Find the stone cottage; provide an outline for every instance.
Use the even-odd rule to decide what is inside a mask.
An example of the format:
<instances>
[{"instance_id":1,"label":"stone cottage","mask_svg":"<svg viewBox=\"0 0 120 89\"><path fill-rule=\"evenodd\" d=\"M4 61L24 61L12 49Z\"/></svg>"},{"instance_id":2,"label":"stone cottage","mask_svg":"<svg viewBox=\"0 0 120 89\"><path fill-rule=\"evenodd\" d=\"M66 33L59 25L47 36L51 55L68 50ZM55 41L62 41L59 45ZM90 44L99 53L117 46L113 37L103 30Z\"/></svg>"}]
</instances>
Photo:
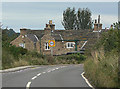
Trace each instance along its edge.
<instances>
[{"instance_id":1,"label":"stone cottage","mask_svg":"<svg viewBox=\"0 0 120 89\"><path fill-rule=\"evenodd\" d=\"M18 47L22 47L27 49L31 51L36 51L45 55L50 55L52 50L52 54L54 55L58 55L65 54L69 52L80 51L83 47L87 41L92 40L89 44L91 44L95 41L92 39L97 38L96 32L95 34L94 32L101 30L102 30L102 24L100 24L100 16L98 19L98 24L95 20L94 29L80 30L55 30L55 24L52 23L52 20L49 21L49 24L46 24L46 28L45 26L44 30L34 30L26 29L24 28L20 29L20 33L19 37L18 37L10 43L13 45L16 45ZM55 47L51 48L48 43L49 40L55 40Z\"/></svg>"}]
</instances>

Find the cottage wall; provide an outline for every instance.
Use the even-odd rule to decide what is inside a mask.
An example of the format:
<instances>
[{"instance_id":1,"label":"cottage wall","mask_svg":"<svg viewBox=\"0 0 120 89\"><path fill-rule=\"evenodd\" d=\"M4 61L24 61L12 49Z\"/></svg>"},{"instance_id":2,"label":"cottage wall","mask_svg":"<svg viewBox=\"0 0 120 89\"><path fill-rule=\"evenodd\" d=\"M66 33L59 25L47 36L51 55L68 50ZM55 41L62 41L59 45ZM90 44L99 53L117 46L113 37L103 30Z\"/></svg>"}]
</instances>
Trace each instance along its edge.
<instances>
[{"instance_id":1,"label":"cottage wall","mask_svg":"<svg viewBox=\"0 0 120 89\"><path fill-rule=\"evenodd\" d=\"M40 52L40 41L37 41L36 44L36 50L39 54Z\"/></svg>"},{"instance_id":2,"label":"cottage wall","mask_svg":"<svg viewBox=\"0 0 120 89\"><path fill-rule=\"evenodd\" d=\"M51 55L51 49L49 50L45 50L45 43L48 43L49 40L56 40L55 45L55 47L53 47L53 55L57 55L66 54L66 53L75 51L75 43L73 48L67 48L66 43L71 41L69 40L72 40L73 43L75 39L76 40L80 40L78 41L77 42L77 51L81 51L80 50L85 41L81 41L83 40L87 40L88 41L86 46L84 47L86 48L90 47L95 43L97 38L99 38L99 35L101 35L97 33L93 33L93 29L79 30L55 30L55 24L52 24L52 22L50 19L49 24L46 24L46 28L43 30L30 30L23 28L24 29L20 29L20 36L15 39L15 40L11 42L12 45L16 45L18 48L20 43L25 43L25 48L31 51L36 50L36 51L45 55ZM96 19L94 26L94 31L98 31L98 30L102 29L102 24L100 22L100 15L98 18L98 24ZM37 37L37 41L35 40L33 36L27 37L27 36L26 34L32 35L31 34ZM64 41L65 40L68 40L68 41ZM64 40L62 41L60 40ZM35 42L37 43L34 43Z\"/></svg>"},{"instance_id":3,"label":"cottage wall","mask_svg":"<svg viewBox=\"0 0 120 89\"><path fill-rule=\"evenodd\" d=\"M46 43L50 40L56 40L49 34L45 34L41 39L41 51L44 55L47 54L45 55L50 55L51 54L51 50L45 50L45 43Z\"/></svg>"},{"instance_id":4,"label":"cottage wall","mask_svg":"<svg viewBox=\"0 0 120 89\"><path fill-rule=\"evenodd\" d=\"M22 35L20 35L20 36L16 38L16 39L11 42L11 44L17 46L15 47L19 47L20 42L21 43L25 43L25 48L31 51L32 50L34 50L34 43L28 38L24 36L24 39Z\"/></svg>"}]
</instances>

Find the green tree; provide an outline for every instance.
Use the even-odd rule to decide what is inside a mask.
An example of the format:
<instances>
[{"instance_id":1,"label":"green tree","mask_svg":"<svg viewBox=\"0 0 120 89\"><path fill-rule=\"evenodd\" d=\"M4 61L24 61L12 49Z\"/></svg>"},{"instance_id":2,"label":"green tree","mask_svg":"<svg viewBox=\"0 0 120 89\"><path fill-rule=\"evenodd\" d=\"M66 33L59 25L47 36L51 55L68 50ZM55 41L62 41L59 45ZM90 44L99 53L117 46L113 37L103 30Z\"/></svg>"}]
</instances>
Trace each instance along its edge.
<instances>
[{"instance_id":1,"label":"green tree","mask_svg":"<svg viewBox=\"0 0 120 89\"><path fill-rule=\"evenodd\" d=\"M66 9L63 13L63 18L62 25L64 26L65 30L79 30L84 29L82 30L87 29L92 29L92 24L91 11L87 8L82 8L84 9L79 8L76 14L75 9L76 8L71 9L70 7Z\"/></svg>"},{"instance_id":2,"label":"green tree","mask_svg":"<svg viewBox=\"0 0 120 89\"><path fill-rule=\"evenodd\" d=\"M82 8L84 9L79 8L76 15L77 15L77 29L79 30L80 29L84 29L82 30L87 29L91 29L92 27L92 22L91 15L91 11L87 8Z\"/></svg>"},{"instance_id":3,"label":"green tree","mask_svg":"<svg viewBox=\"0 0 120 89\"><path fill-rule=\"evenodd\" d=\"M71 9L69 6L63 13L63 18L62 25L64 26L65 30L75 30L76 28L76 19L75 8Z\"/></svg>"}]
</instances>

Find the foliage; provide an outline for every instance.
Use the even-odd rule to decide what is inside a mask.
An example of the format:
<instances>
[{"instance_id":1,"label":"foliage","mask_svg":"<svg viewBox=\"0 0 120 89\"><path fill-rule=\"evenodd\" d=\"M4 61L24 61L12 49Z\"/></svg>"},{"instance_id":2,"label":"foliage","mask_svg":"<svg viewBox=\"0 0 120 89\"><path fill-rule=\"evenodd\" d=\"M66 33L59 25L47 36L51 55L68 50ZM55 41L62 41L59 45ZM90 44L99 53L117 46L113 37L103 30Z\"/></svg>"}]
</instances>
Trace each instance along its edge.
<instances>
[{"instance_id":1,"label":"foliage","mask_svg":"<svg viewBox=\"0 0 120 89\"><path fill-rule=\"evenodd\" d=\"M95 87L102 87L113 88L117 88L118 86L118 57L119 57L117 52L118 51L114 50L110 52L109 51L109 55L103 55L106 53L100 51L104 51L101 49L99 51L97 50L95 51L94 49L92 56L89 56L86 60L84 64L85 75L89 80L91 84Z\"/></svg>"},{"instance_id":2,"label":"foliage","mask_svg":"<svg viewBox=\"0 0 120 89\"><path fill-rule=\"evenodd\" d=\"M14 33L16 32L12 29L2 29L2 41L4 42L8 42L9 43L10 42L18 36L20 34Z\"/></svg>"},{"instance_id":3,"label":"foliage","mask_svg":"<svg viewBox=\"0 0 120 89\"><path fill-rule=\"evenodd\" d=\"M102 45L104 48L105 52L108 52L114 49L118 49L118 39L119 41L118 34L118 30L116 29L112 30L114 29L111 29L107 32L103 33L101 39L99 39L95 47L96 47L96 49L100 48Z\"/></svg>"},{"instance_id":4,"label":"foliage","mask_svg":"<svg viewBox=\"0 0 120 89\"><path fill-rule=\"evenodd\" d=\"M63 19L62 23L66 31L67 30L77 30L84 29L82 30L87 29L91 29L92 27L92 26L91 11L87 8L82 8L84 9L79 8L77 12L75 12L75 8L71 9L70 7L66 9L63 13Z\"/></svg>"},{"instance_id":5,"label":"foliage","mask_svg":"<svg viewBox=\"0 0 120 89\"><path fill-rule=\"evenodd\" d=\"M84 9L79 8L76 15L77 15L77 29L92 29L92 25L91 16L91 11L87 8L82 8Z\"/></svg>"},{"instance_id":6,"label":"foliage","mask_svg":"<svg viewBox=\"0 0 120 89\"><path fill-rule=\"evenodd\" d=\"M118 66L118 63L119 65L118 61L120 53L119 48L120 50L120 30L117 29L119 28L115 28L119 26L117 26L113 26L115 27L106 32L102 34L101 38L99 40L92 50L91 49L89 53L92 54L88 56L86 60L84 65L85 65L84 67L85 71L85 75L89 80L95 87L103 87L112 88L116 88L120 87L119 85L118 78L119 78L118 71L120 74Z\"/></svg>"},{"instance_id":7,"label":"foliage","mask_svg":"<svg viewBox=\"0 0 120 89\"><path fill-rule=\"evenodd\" d=\"M83 55L79 53L75 54L65 55L63 55L56 57L56 60L58 60L62 63L65 64L69 64L73 63L74 64L78 64L82 62L86 59L86 56Z\"/></svg>"},{"instance_id":8,"label":"foliage","mask_svg":"<svg viewBox=\"0 0 120 89\"><path fill-rule=\"evenodd\" d=\"M71 9L70 7L66 9L63 13L63 20L62 24L66 30L73 30L77 28L75 27L76 25L75 26L76 21L76 19L75 8Z\"/></svg>"}]
</instances>

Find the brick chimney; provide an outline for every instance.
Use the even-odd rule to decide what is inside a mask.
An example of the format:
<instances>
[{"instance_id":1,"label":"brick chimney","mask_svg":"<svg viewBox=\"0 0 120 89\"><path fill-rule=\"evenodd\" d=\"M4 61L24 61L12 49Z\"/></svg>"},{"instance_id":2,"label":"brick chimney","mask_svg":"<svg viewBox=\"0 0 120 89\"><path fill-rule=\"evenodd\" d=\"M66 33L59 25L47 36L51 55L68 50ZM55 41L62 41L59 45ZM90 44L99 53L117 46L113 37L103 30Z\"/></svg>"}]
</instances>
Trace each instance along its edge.
<instances>
[{"instance_id":1,"label":"brick chimney","mask_svg":"<svg viewBox=\"0 0 120 89\"><path fill-rule=\"evenodd\" d=\"M51 31L52 31L49 25L48 27L44 28L44 34L47 35L45 34L50 34L51 36Z\"/></svg>"},{"instance_id":2,"label":"brick chimney","mask_svg":"<svg viewBox=\"0 0 120 89\"><path fill-rule=\"evenodd\" d=\"M52 24L52 20L49 20L49 24Z\"/></svg>"},{"instance_id":3,"label":"brick chimney","mask_svg":"<svg viewBox=\"0 0 120 89\"><path fill-rule=\"evenodd\" d=\"M20 35L26 35L27 33L27 29L26 28L22 28L21 30L20 28Z\"/></svg>"},{"instance_id":4,"label":"brick chimney","mask_svg":"<svg viewBox=\"0 0 120 89\"><path fill-rule=\"evenodd\" d=\"M102 24L100 22L100 14L98 17L98 24L96 18L95 20L94 27L94 31L98 31L102 29Z\"/></svg>"},{"instance_id":5,"label":"brick chimney","mask_svg":"<svg viewBox=\"0 0 120 89\"><path fill-rule=\"evenodd\" d=\"M50 30L55 30L55 24L52 23L52 20L49 20L49 24L46 24L46 27L50 26L49 27L52 29Z\"/></svg>"},{"instance_id":6,"label":"brick chimney","mask_svg":"<svg viewBox=\"0 0 120 89\"><path fill-rule=\"evenodd\" d=\"M97 20L95 19L94 27L94 31L97 31L98 27L97 24Z\"/></svg>"}]
</instances>

